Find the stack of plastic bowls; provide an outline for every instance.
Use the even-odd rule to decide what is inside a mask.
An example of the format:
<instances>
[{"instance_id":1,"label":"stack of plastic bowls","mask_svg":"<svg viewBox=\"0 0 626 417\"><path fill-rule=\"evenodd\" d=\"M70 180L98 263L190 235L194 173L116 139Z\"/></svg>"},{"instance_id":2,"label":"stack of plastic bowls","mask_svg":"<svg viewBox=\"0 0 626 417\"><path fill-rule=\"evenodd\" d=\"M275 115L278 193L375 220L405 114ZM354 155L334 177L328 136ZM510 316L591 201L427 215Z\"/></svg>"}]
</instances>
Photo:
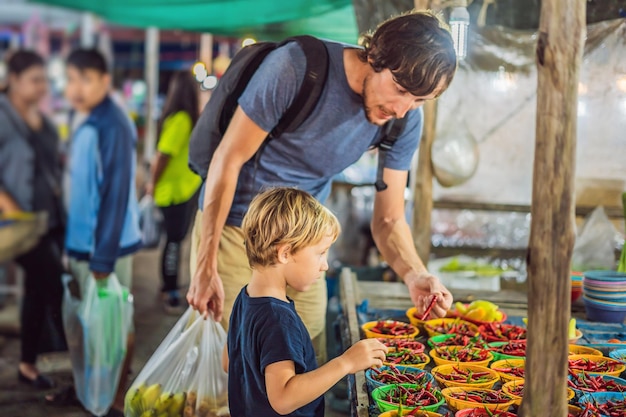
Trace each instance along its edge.
<instances>
[{"instance_id":1,"label":"stack of plastic bowls","mask_svg":"<svg viewBox=\"0 0 626 417\"><path fill-rule=\"evenodd\" d=\"M626 318L626 274L613 271L599 271L585 271L583 281L583 302L585 306L588 320L594 321L618 323L622 323Z\"/></svg>"},{"instance_id":2,"label":"stack of plastic bowls","mask_svg":"<svg viewBox=\"0 0 626 417\"><path fill-rule=\"evenodd\" d=\"M575 302L579 299L582 294L583 272L571 271L571 303Z\"/></svg>"}]
</instances>

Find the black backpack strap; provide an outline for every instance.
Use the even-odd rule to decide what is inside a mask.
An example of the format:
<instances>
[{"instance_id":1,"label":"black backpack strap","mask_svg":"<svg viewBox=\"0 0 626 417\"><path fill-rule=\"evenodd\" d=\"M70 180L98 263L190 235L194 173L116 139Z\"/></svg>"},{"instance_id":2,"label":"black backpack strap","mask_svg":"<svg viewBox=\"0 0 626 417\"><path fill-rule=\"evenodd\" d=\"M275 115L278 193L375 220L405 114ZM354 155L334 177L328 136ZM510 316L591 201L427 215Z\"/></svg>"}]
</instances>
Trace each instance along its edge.
<instances>
[{"instance_id":1,"label":"black backpack strap","mask_svg":"<svg viewBox=\"0 0 626 417\"><path fill-rule=\"evenodd\" d=\"M299 127L309 116L317 105L327 79L329 58L327 49L323 41L311 36L303 35L285 39L278 47L292 41L298 42L304 53L306 58L306 72L298 92L290 106L285 112L278 123L270 133L270 137L278 137L285 132L293 131Z\"/></svg>"},{"instance_id":2,"label":"black backpack strap","mask_svg":"<svg viewBox=\"0 0 626 417\"><path fill-rule=\"evenodd\" d=\"M385 165L387 154L403 131L406 124L407 117L399 119L392 119L383 126L382 140L378 144L378 162L375 185L377 192L384 191L388 187L383 178L383 172Z\"/></svg>"}]
</instances>

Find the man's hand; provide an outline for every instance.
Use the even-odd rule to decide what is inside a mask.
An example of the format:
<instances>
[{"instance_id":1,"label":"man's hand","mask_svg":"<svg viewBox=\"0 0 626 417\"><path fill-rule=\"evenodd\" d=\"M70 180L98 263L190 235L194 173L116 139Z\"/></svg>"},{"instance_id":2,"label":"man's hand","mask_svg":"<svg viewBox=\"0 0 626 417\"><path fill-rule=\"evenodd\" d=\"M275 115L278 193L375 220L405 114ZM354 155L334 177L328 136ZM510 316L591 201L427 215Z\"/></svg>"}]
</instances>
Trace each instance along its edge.
<instances>
[{"instance_id":1,"label":"man's hand","mask_svg":"<svg viewBox=\"0 0 626 417\"><path fill-rule=\"evenodd\" d=\"M418 310L419 314L423 314L426 310L431 300L433 295L437 295L437 301L430 314L431 318L444 317L451 306L453 299L451 294L444 285L440 282L439 278L427 272L417 273L410 272L405 278L405 282L409 290L410 296L412 301Z\"/></svg>"},{"instance_id":2,"label":"man's hand","mask_svg":"<svg viewBox=\"0 0 626 417\"><path fill-rule=\"evenodd\" d=\"M214 320L218 322L222 320L223 306L225 298L223 284L220 277L216 271L212 274L206 273L202 268L198 268L191 282L189 290L186 297L189 304L193 308L197 310L206 318L210 311Z\"/></svg>"},{"instance_id":3,"label":"man's hand","mask_svg":"<svg viewBox=\"0 0 626 417\"><path fill-rule=\"evenodd\" d=\"M144 188L145 194L150 196L154 196L154 183L151 181L149 181L145 186Z\"/></svg>"},{"instance_id":4,"label":"man's hand","mask_svg":"<svg viewBox=\"0 0 626 417\"><path fill-rule=\"evenodd\" d=\"M102 280L108 278L108 275L109 277L110 273L101 272L91 271L91 273L96 280Z\"/></svg>"}]
</instances>

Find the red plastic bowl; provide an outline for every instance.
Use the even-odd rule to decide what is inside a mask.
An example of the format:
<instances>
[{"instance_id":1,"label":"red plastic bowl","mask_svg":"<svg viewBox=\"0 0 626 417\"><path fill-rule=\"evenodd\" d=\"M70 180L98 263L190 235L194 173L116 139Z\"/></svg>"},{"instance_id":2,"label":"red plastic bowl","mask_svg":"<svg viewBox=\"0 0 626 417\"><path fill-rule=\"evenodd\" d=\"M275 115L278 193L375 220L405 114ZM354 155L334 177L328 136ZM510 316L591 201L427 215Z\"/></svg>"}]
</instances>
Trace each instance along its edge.
<instances>
[{"instance_id":1,"label":"red plastic bowl","mask_svg":"<svg viewBox=\"0 0 626 417\"><path fill-rule=\"evenodd\" d=\"M572 287L571 292L571 303L573 303L577 301L579 299L583 292L582 287Z\"/></svg>"}]
</instances>

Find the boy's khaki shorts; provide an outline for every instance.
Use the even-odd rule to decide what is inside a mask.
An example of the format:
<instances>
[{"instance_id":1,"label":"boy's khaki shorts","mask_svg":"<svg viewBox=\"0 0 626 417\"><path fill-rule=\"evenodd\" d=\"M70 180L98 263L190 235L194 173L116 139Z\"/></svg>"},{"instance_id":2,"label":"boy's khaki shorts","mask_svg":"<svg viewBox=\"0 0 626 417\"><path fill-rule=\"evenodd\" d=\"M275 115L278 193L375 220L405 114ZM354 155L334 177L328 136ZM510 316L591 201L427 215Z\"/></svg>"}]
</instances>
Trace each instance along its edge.
<instances>
[{"instance_id":1,"label":"boy's khaki shorts","mask_svg":"<svg viewBox=\"0 0 626 417\"><path fill-rule=\"evenodd\" d=\"M225 295L222 324L227 331L230 317L234 302L243 287L248 284L251 277L252 271L249 266L245 250L243 233L240 227L225 226L219 243L218 264L218 271L223 283ZM319 366L326 362L326 342L325 323L327 304L327 288L325 279L319 279L307 292L298 292L288 288L287 293L288 297L294 300L296 310L303 321L311 337ZM194 276L196 270L197 250L199 245L202 211L197 211L193 227L190 260L190 277Z\"/></svg>"}]
</instances>

